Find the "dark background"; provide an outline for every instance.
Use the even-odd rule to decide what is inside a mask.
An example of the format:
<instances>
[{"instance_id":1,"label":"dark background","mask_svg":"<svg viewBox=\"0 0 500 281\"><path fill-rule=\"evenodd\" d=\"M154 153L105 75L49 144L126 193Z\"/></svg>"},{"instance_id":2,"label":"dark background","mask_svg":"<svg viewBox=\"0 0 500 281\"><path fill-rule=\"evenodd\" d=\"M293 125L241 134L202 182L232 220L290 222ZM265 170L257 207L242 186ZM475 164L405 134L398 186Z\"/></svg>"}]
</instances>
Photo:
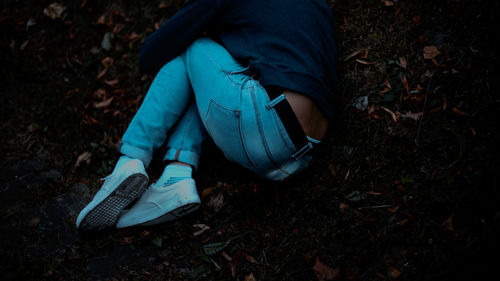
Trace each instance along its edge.
<instances>
[{"instance_id":1,"label":"dark background","mask_svg":"<svg viewBox=\"0 0 500 281\"><path fill-rule=\"evenodd\" d=\"M338 269L337 280L488 280L487 274L494 273L499 265L499 167L496 153L499 142L498 53L498 1L461 0L417 1L339 0L329 2L336 19L339 54L339 77L342 82L342 111L320 147L310 168L291 179L278 183L265 181L227 161L212 143L205 144L200 171L194 175L204 204L199 211L176 222L157 226L105 231L92 234L78 233L74 225L76 217L100 186L100 178L110 173L118 156L115 147L150 85L152 77L137 73L137 56L142 41L181 6L183 1L62 1L66 8L59 18L51 19L42 12L52 1L23 1L5 0L0 2L0 204L0 276L5 280L249 280L250 272L258 280L323 280L318 275ZM162 171L161 150L149 170L152 179L157 178ZM422 54L432 46L441 52L426 60ZM365 95L369 108L355 108L356 101ZM198 235L197 224L207 225L211 228ZM205 250L206 245L218 246L214 253Z\"/></svg>"}]
</instances>

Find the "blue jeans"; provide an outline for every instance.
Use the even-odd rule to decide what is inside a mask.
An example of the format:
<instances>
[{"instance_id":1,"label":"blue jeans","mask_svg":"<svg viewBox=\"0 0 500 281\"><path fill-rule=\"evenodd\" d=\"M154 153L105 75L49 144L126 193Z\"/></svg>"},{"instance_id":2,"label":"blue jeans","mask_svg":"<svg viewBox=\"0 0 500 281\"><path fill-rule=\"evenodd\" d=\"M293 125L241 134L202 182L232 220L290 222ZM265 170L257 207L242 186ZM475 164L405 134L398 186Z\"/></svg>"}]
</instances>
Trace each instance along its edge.
<instances>
[{"instance_id":1,"label":"blue jeans","mask_svg":"<svg viewBox=\"0 0 500 281\"><path fill-rule=\"evenodd\" d=\"M124 135L119 150L129 157L141 159L147 168L151 160L153 151L166 141L167 151L164 160L185 162L197 168L201 151L201 145L207 134L211 137L229 160L240 164L262 177L273 180L281 180L303 169L309 165L311 157L306 151L312 147L312 142L303 148L294 146L273 106L285 98L284 94L271 101L265 89L255 79L243 73L249 68L243 66L234 59L225 48L208 38L199 38L186 51L163 66L156 76L143 102Z\"/></svg>"}]
</instances>

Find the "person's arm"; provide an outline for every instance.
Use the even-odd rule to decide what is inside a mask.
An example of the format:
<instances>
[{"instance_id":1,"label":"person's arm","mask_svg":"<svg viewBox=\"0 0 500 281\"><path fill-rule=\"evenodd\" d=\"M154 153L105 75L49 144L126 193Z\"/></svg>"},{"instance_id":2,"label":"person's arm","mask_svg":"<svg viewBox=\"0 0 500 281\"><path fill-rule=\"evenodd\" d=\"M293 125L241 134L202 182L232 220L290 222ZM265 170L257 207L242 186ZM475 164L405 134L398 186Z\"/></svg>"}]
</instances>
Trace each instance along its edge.
<instances>
[{"instance_id":1,"label":"person's arm","mask_svg":"<svg viewBox=\"0 0 500 281\"><path fill-rule=\"evenodd\" d=\"M220 13L223 8L223 3L226 0L191 0L164 24L156 31L146 38L139 54L139 71L146 73L155 74L163 65L181 53L204 31L211 27L217 20Z\"/></svg>"}]
</instances>

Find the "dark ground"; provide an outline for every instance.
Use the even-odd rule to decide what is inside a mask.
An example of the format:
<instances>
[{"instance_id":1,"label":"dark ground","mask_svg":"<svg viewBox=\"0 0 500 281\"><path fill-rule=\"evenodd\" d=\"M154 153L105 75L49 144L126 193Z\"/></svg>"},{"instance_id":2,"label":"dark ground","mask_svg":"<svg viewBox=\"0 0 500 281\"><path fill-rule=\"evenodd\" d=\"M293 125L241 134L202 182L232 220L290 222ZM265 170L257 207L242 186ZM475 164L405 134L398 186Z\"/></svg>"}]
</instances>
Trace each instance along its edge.
<instances>
[{"instance_id":1,"label":"dark ground","mask_svg":"<svg viewBox=\"0 0 500 281\"><path fill-rule=\"evenodd\" d=\"M339 122L329 132L309 169L294 178L278 183L264 181L226 161L212 143L207 143L199 172L195 176L203 203L201 210L176 222L157 226L83 234L76 232L74 223L78 213L100 186L100 178L110 172L117 157L115 147L153 78L137 73L137 55L142 40L177 10L182 1L131 3L124 1L68 1L61 18L51 19L42 12L52 1L23 1L5 0L0 2L0 93L1 97L0 180L0 279L5 280L251 280L250 273L258 280L317 280L314 269L325 274L338 267L337 280L488 280L487 273L496 273L499 265L499 164L495 154L499 143L498 52L498 2L469 0L411 1L345 0L329 1L337 21L343 101ZM434 45L441 53L432 59L424 59L423 52ZM158 159L149 169L153 179L161 173L161 163ZM368 109L353 106L363 95L368 99ZM198 235L196 224L204 224L211 228ZM205 245L220 246L212 252L205 250Z\"/></svg>"}]
</instances>

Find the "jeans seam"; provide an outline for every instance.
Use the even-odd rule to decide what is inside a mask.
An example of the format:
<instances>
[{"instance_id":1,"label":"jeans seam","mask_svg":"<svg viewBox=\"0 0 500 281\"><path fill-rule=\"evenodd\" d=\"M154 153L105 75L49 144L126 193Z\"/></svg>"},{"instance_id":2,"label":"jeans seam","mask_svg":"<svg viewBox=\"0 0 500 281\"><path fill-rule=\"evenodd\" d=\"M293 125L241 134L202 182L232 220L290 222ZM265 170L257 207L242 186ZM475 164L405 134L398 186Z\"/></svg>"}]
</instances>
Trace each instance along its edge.
<instances>
[{"instance_id":1,"label":"jeans seam","mask_svg":"<svg viewBox=\"0 0 500 281\"><path fill-rule=\"evenodd\" d=\"M260 118L260 113L257 105L255 93L254 88L251 88L251 95L254 107L254 111L255 111L257 125L261 139L262 142L269 160L272 164L274 166L279 169L279 165L276 162L271 155L267 142L265 139L264 130L263 130Z\"/></svg>"},{"instance_id":2,"label":"jeans seam","mask_svg":"<svg viewBox=\"0 0 500 281\"><path fill-rule=\"evenodd\" d=\"M242 132L241 117L241 110L237 109L231 109L217 103L212 97L209 102L208 108L206 113L205 114L205 120L207 120L209 114L213 106L213 104L215 104L225 110L235 112L236 114L235 118L237 118L237 126L241 147L247 159L251 165L255 168L257 167L254 161L251 159L249 154L246 148L246 144L245 144ZM211 131L210 130L207 125L207 131Z\"/></svg>"},{"instance_id":3,"label":"jeans seam","mask_svg":"<svg viewBox=\"0 0 500 281\"><path fill-rule=\"evenodd\" d=\"M188 130L186 129L185 129L183 134L180 146L180 148L178 148L178 151L182 151L183 146L187 135ZM189 120L187 128L189 128L191 125L193 119L192 117L194 116L190 116L191 118ZM178 161L178 159L180 152L177 152L175 156L175 160ZM189 115L189 112L188 113Z\"/></svg>"},{"instance_id":4,"label":"jeans seam","mask_svg":"<svg viewBox=\"0 0 500 281\"><path fill-rule=\"evenodd\" d=\"M238 86L241 87L242 83L238 83L232 76L238 74L240 74L245 75L241 73L249 69L249 67L244 67L243 70L239 71L229 71L225 70L222 66L215 58L211 52L209 48L205 48L205 51L209 59L218 67L220 71L224 73L226 77L234 86Z\"/></svg>"}]
</instances>

